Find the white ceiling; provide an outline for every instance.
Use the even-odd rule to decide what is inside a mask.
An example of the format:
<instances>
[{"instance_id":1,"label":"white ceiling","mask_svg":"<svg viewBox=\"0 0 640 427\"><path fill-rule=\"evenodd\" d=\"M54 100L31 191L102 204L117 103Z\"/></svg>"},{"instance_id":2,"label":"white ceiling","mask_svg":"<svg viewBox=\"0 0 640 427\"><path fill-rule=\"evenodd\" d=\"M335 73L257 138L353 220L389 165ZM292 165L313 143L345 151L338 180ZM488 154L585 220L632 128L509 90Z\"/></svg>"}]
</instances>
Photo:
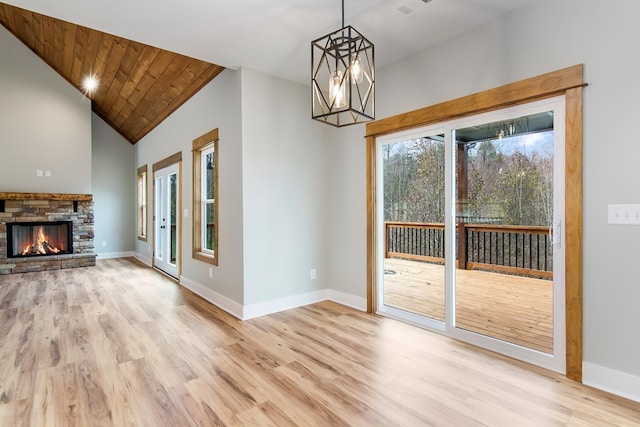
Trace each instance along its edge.
<instances>
[{"instance_id":1,"label":"white ceiling","mask_svg":"<svg viewBox=\"0 0 640 427\"><path fill-rule=\"evenodd\" d=\"M342 0L84 0L3 0L3 2L46 15L231 68L245 67L306 84L310 76L310 42L341 28ZM376 68L380 68L491 20L533 1L529 0L433 0L425 4L422 0L345 0L345 25L351 25L375 45ZM400 12L399 8L414 11L408 14Z\"/></svg>"}]
</instances>

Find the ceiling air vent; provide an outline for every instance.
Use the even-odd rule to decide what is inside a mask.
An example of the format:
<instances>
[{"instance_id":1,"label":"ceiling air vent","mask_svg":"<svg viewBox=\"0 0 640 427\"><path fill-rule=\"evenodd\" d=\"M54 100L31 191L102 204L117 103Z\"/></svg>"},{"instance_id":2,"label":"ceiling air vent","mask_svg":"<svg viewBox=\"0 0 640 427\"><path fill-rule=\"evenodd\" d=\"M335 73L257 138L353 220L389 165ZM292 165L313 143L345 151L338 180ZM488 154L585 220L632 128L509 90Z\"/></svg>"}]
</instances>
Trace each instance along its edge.
<instances>
[{"instance_id":1,"label":"ceiling air vent","mask_svg":"<svg viewBox=\"0 0 640 427\"><path fill-rule=\"evenodd\" d=\"M395 8L396 11L404 15L409 15L421 8L426 4L431 2L433 0L404 0L400 5Z\"/></svg>"}]
</instances>

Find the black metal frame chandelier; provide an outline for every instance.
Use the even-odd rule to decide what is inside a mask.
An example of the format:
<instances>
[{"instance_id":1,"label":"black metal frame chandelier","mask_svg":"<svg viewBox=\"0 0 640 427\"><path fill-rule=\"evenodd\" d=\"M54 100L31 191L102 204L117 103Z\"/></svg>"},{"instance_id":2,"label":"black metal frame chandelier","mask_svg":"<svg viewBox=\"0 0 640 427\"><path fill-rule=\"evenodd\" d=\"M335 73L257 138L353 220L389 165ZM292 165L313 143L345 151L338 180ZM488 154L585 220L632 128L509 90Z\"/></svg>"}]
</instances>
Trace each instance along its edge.
<instances>
[{"instance_id":1,"label":"black metal frame chandelier","mask_svg":"<svg viewBox=\"0 0 640 427\"><path fill-rule=\"evenodd\" d=\"M344 25L344 0L342 0L342 28L336 31L311 42L312 72L311 78L312 100L312 118L319 121L338 127L367 122L374 119L375 106L374 97L375 88L374 51L374 45L361 34L352 27Z\"/></svg>"}]
</instances>

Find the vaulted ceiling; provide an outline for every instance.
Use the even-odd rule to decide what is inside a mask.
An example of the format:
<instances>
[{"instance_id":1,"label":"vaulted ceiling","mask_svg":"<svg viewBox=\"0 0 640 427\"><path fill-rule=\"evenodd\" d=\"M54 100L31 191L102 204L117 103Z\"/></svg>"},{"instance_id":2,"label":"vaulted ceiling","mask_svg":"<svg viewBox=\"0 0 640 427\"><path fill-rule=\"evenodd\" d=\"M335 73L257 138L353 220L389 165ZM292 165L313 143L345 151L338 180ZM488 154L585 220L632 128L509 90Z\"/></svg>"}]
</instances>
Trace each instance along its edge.
<instances>
[{"instance_id":1,"label":"vaulted ceiling","mask_svg":"<svg viewBox=\"0 0 640 427\"><path fill-rule=\"evenodd\" d=\"M380 69L511 12L537 0L343 0L341 13L341 0L185 0L169 2L154 0L106 0L98 1L76 0L53 1L31 0L3 0L0 4L0 22L70 82L77 87L83 74L102 69L101 85L94 97L93 109L132 143L136 142L226 67L233 69L244 67L303 84L309 85L310 42L340 28L341 21L356 28L375 45L376 68Z\"/></svg>"},{"instance_id":2,"label":"vaulted ceiling","mask_svg":"<svg viewBox=\"0 0 640 427\"><path fill-rule=\"evenodd\" d=\"M95 75L99 77L99 85L93 94L87 94L92 100L92 110L133 145L221 72L224 68L220 66L81 26L26 10L0 3L0 23L52 68L71 84L83 92L82 81L86 76Z\"/></svg>"}]
</instances>

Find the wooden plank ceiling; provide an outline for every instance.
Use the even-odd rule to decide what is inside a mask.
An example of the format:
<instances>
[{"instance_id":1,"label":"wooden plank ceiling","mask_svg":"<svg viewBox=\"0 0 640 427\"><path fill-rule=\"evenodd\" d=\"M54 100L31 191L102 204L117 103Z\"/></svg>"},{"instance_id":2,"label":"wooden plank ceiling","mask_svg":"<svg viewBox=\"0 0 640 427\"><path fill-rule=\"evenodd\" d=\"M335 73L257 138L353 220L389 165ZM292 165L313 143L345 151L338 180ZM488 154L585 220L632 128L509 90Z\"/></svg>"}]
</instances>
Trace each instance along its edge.
<instances>
[{"instance_id":1,"label":"wooden plank ceiling","mask_svg":"<svg viewBox=\"0 0 640 427\"><path fill-rule=\"evenodd\" d=\"M222 71L223 67L160 49L8 5L0 2L0 23L71 84L83 93L82 82L87 75L95 75L99 81L99 88L91 95L93 111L130 142L134 144L148 133Z\"/></svg>"}]
</instances>

